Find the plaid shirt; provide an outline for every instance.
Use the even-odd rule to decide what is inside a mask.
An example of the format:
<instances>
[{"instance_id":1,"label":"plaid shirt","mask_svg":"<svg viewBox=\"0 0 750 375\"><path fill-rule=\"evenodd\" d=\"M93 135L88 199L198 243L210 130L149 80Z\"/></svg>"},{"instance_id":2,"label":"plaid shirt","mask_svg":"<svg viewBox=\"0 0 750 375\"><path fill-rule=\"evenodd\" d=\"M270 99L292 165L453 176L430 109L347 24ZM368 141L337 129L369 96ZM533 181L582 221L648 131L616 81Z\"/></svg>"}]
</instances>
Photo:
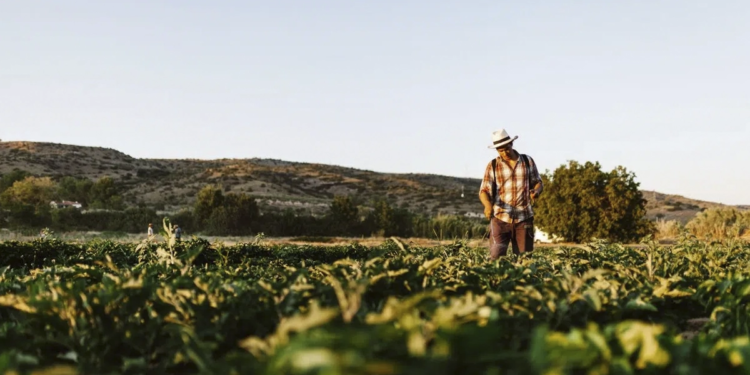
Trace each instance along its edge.
<instances>
[{"instance_id":1,"label":"plaid shirt","mask_svg":"<svg viewBox=\"0 0 750 375\"><path fill-rule=\"evenodd\" d=\"M497 190L493 204L493 216L507 223L517 223L532 218L534 214L530 200L530 193L535 185L539 184L536 195L541 194L543 188L542 181L534 161L531 157L526 156L529 162L528 170L531 176L530 180L531 186L527 177L527 169L520 154L514 169L499 156L496 160L496 172L492 172L492 162L488 163L480 189L480 193L487 193L491 198L492 180L495 176Z\"/></svg>"}]
</instances>

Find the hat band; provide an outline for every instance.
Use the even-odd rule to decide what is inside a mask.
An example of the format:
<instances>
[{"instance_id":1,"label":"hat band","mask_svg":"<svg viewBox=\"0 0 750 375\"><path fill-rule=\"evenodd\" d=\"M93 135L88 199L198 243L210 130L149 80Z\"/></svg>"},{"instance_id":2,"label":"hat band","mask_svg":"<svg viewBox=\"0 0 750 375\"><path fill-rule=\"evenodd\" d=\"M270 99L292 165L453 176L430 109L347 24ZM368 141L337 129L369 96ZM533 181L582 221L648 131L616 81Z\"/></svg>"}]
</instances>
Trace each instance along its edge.
<instances>
[{"instance_id":1,"label":"hat band","mask_svg":"<svg viewBox=\"0 0 750 375\"><path fill-rule=\"evenodd\" d=\"M508 136L504 138L493 142L494 145L497 145L506 141L510 139L510 136Z\"/></svg>"}]
</instances>

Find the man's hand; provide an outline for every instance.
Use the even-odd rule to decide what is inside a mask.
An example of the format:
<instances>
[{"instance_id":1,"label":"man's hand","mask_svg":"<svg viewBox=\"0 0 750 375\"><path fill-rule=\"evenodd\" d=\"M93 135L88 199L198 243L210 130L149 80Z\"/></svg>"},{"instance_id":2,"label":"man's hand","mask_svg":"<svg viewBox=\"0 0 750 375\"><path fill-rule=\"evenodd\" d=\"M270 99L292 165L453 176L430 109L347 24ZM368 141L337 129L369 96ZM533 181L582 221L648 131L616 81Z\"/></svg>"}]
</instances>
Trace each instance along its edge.
<instances>
[{"instance_id":1,"label":"man's hand","mask_svg":"<svg viewBox=\"0 0 750 375\"><path fill-rule=\"evenodd\" d=\"M488 193L484 192L480 192L479 197L482 204L484 208L484 214L487 219L490 219L492 216L493 206L493 202L491 202L491 199Z\"/></svg>"},{"instance_id":2,"label":"man's hand","mask_svg":"<svg viewBox=\"0 0 750 375\"><path fill-rule=\"evenodd\" d=\"M530 193L529 195L532 202L533 203L539 196L542 188L541 183L537 183L534 187L530 189Z\"/></svg>"},{"instance_id":3,"label":"man's hand","mask_svg":"<svg viewBox=\"0 0 750 375\"><path fill-rule=\"evenodd\" d=\"M493 211L493 207L491 206L485 206L484 210L484 214L487 219L491 219Z\"/></svg>"},{"instance_id":4,"label":"man's hand","mask_svg":"<svg viewBox=\"0 0 750 375\"><path fill-rule=\"evenodd\" d=\"M530 190L530 196L532 203L539 197L539 189L535 188Z\"/></svg>"}]
</instances>

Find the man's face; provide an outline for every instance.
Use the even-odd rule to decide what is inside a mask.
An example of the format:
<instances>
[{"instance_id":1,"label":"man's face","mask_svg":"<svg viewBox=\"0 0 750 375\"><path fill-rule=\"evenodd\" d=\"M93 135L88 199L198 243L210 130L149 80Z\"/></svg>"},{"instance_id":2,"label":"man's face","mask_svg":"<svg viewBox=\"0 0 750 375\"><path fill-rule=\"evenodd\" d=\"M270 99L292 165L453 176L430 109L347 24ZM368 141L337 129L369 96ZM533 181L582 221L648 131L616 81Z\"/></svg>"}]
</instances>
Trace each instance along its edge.
<instances>
[{"instance_id":1,"label":"man's face","mask_svg":"<svg viewBox=\"0 0 750 375\"><path fill-rule=\"evenodd\" d=\"M513 148L513 144L512 142L496 149L499 155L504 159L508 159L511 157Z\"/></svg>"}]
</instances>

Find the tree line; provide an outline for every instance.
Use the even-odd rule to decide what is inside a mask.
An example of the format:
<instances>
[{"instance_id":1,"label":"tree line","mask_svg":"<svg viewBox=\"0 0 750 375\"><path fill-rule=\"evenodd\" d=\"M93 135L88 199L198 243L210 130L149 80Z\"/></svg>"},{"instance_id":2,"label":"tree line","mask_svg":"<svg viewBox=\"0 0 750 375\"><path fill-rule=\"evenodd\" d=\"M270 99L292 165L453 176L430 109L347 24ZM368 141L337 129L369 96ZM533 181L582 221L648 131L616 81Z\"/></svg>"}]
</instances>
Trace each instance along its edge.
<instances>
[{"instance_id":1,"label":"tree line","mask_svg":"<svg viewBox=\"0 0 750 375\"><path fill-rule=\"evenodd\" d=\"M260 233L270 236L389 236L435 238L478 238L487 234L487 221L457 216L430 217L414 213L383 200L359 202L352 196L335 196L327 213L322 216L299 215L290 210L283 212L261 212L255 198L243 193L224 193L220 187L209 185L200 190L192 207L167 216L187 233L213 235L250 235ZM536 227L570 242L584 242L596 238L622 242L632 242L655 233L655 223L646 218L646 203L633 173L620 166L609 172L602 170L599 162L582 164L572 161L542 175L544 193L534 204ZM146 207L125 207L117 185L111 178L105 177L95 181L65 176L57 182L48 177L37 177L17 170L0 177L0 226L15 228L37 228L47 226L61 230L82 230L143 232L148 222L159 223L161 219L154 209ZM101 209L84 212L71 208L51 209L49 201L61 198L78 201L88 208Z\"/></svg>"},{"instance_id":2,"label":"tree line","mask_svg":"<svg viewBox=\"0 0 750 375\"><path fill-rule=\"evenodd\" d=\"M435 238L474 238L486 235L486 225L481 221L455 216L426 217L395 206L383 200L373 202L369 205L363 205L351 196L335 196L326 214L322 216L299 215L290 210L279 213L273 212L261 213L255 199L243 193L232 193L224 194L219 187L210 185L203 188L198 194L192 210L183 211L174 220L189 231L200 232L209 235L242 235L260 233L270 236L347 236L352 237L373 236L389 236Z\"/></svg>"},{"instance_id":3,"label":"tree line","mask_svg":"<svg viewBox=\"0 0 750 375\"><path fill-rule=\"evenodd\" d=\"M299 215L290 210L282 212L261 212L255 198L243 193L224 193L220 187L209 185L200 190L192 207L166 216L174 223L180 225L186 233L226 236L252 235L260 233L270 236L390 236L435 238L476 237L485 235L486 228L480 221L456 216L425 217L394 206L383 200L372 202L369 206L356 202L353 197L335 196L327 212L324 216ZM64 177L56 181L49 177L36 177L24 171L16 170L0 177L0 226L16 229L28 229L48 227L61 231L84 230L101 231L144 232L148 223L160 223L162 218L152 207L126 207L114 180L108 177L94 181L84 178ZM49 202L63 200L78 201L86 210L74 208L53 208Z\"/></svg>"},{"instance_id":4,"label":"tree line","mask_svg":"<svg viewBox=\"0 0 750 375\"><path fill-rule=\"evenodd\" d=\"M35 228L47 226L65 227L70 224L71 218L79 218L80 212L76 209L68 209L56 210L51 205L51 201L59 201L63 199L77 202L90 209L122 211L125 207L123 200L113 179L106 177L94 181L84 178L77 178L68 176L56 181L49 177L38 177L21 170L15 170L0 177L0 225L16 228ZM87 219L95 220L91 215Z\"/></svg>"}]
</instances>

